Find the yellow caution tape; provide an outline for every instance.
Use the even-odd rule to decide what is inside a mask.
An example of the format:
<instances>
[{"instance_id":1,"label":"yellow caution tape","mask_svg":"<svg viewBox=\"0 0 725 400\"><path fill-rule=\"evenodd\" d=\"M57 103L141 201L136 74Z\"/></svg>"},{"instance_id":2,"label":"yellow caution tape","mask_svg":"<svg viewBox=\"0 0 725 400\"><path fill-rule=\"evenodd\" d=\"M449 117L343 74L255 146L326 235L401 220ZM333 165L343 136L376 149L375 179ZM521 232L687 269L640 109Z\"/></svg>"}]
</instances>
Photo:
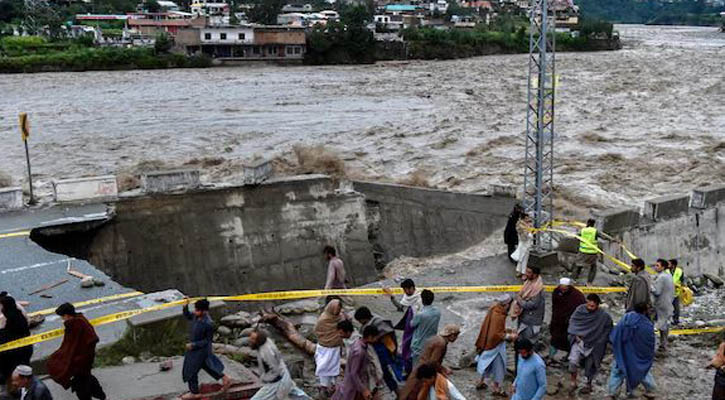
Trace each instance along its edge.
<instances>
[{"instance_id":1,"label":"yellow caution tape","mask_svg":"<svg viewBox=\"0 0 725 400\"><path fill-rule=\"evenodd\" d=\"M704 328L682 329L676 329L669 332L670 335L692 335L706 333L715 333L725 331L725 327L710 327L708 328Z\"/></svg>"},{"instance_id":2,"label":"yellow caution tape","mask_svg":"<svg viewBox=\"0 0 725 400\"><path fill-rule=\"evenodd\" d=\"M176 301L141 309L125 311L107 315L88 321L94 326L100 326L116 322L130 318L137 315L149 312L157 311L187 303L186 299ZM0 345L0 352L11 350L58 338L64 335L64 328L57 329L33 335ZM188 301L195 301L200 298L195 298Z\"/></svg>"},{"instance_id":3,"label":"yellow caution tape","mask_svg":"<svg viewBox=\"0 0 725 400\"><path fill-rule=\"evenodd\" d=\"M110 301L122 299L139 296L145 294L142 292L135 291L133 292L113 295L105 297L73 303L74 308L78 308L94 304L104 303ZM29 316L46 315L53 314L57 308L49 308L42 310L36 311L28 314Z\"/></svg>"},{"instance_id":4,"label":"yellow caution tape","mask_svg":"<svg viewBox=\"0 0 725 400\"><path fill-rule=\"evenodd\" d=\"M18 232L14 232L2 234L0 234L0 239L15 237L29 236L30 235L30 231L20 231Z\"/></svg>"}]
</instances>

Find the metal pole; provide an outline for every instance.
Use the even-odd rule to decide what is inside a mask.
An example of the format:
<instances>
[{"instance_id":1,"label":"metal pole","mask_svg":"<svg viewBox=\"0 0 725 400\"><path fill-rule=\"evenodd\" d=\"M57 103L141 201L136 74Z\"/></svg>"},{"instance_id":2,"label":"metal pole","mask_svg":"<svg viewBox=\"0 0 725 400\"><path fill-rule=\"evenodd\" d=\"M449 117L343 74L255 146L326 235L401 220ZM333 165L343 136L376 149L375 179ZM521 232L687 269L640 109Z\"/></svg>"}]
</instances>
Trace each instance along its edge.
<instances>
[{"instance_id":1,"label":"metal pole","mask_svg":"<svg viewBox=\"0 0 725 400\"><path fill-rule=\"evenodd\" d=\"M28 175L29 189L30 197L29 204L31 205L35 204L35 201L33 191L32 175L31 170L31 166L28 147L27 138L24 142L26 158L27 163Z\"/></svg>"}]
</instances>

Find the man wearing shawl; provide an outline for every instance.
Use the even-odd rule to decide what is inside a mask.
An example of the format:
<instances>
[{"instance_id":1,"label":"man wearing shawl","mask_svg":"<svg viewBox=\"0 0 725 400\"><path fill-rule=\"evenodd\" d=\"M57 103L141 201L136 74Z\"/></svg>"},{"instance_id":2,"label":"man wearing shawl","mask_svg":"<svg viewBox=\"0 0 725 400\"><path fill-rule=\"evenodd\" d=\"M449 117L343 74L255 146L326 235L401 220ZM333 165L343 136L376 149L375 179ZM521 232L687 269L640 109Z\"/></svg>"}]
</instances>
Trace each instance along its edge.
<instances>
[{"instance_id":1,"label":"man wearing shawl","mask_svg":"<svg viewBox=\"0 0 725 400\"><path fill-rule=\"evenodd\" d=\"M258 351L258 374L263 385L250 400L275 400L298 399L309 399L309 397L300 389L295 384L290 375L283 358L273 341L269 339L266 333L260 330L254 330L249 336L251 347Z\"/></svg>"},{"instance_id":2,"label":"man wearing shawl","mask_svg":"<svg viewBox=\"0 0 725 400\"><path fill-rule=\"evenodd\" d=\"M417 313L421 311L423 307L421 296L421 292L417 290L413 280L409 279L405 279L400 285L404 292L400 300L396 299L389 288L383 291L388 295L392 302L399 311L404 313L402 318L395 326L395 330L403 330L403 334L401 346L401 354L407 374L411 371L413 363L413 352L411 348L415 329L412 324L413 319Z\"/></svg>"},{"instance_id":3,"label":"man wearing shawl","mask_svg":"<svg viewBox=\"0 0 725 400\"><path fill-rule=\"evenodd\" d=\"M571 285L571 280L568 278L561 278L558 286L554 290L552 294L552 313L550 325L551 340L550 357L553 357L557 350L560 350L568 353L571 348L568 336L569 319L579 305L586 303L583 293Z\"/></svg>"},{"instance_id":4,"label":"man wearing shawl","mask_svg":"<svg viewBox=\"0 0 725 400\"><path fill-rule=\"evenodd\" d=\"M485 377L493 375L493 396L507 397L501 386L504 379L506 368L506 340L515 340L517 334L513 333L507 333L505 327L509 307L512 301L512 297L508 293L498 298L496 302L490 307L483 322L476 342L477 362L477 372L481 375L481 379L476 388L481 390L486 389Z\"/></svg>"},{"instance_id":5,"label":"man wearing shawl","mask_svg":"<svg viewBox=\"0 0 725 400\"><path fill-rule=\"evenodd\" d=\"M540 268L532 266L526 269L526 279L521 290L517 294L511 307L509 313L512 319L517 319L518 323L518 336L524 338L529 339L532 343L536 343L544 319L545 301L543 294L544 285L540 275Z\"/></svg>"},{"instance_id":6,"label":"man wearing shawl","mask_svg":"<svg viewBox=\"0 0 725 400\"><path fill-rule=\"evenodd\" d=\"M601 362L605 354L609 337L613 324L611 316L605 311L600 308L601 300L597 294L588 294L586 304L580 305L570 317L568 332L571 343L571 351L569 357L569 370L571 374L571 383L570 395L574 395L577 387L577 373L580 366L584 365L584 374L588 380L586 386L581 390L581 394L590 394L592 390L592 382L600 367Z\"/></svg>"},{"instance_id":7,"label":"man wearing shawl","mask_svg":"<svg viewBox=\"0 0 725 400\"><path fill-rule=\"evenodd\" d=\"M712 400L720 400L725 399L725 340L720 345L716 353L706 368L712 368L716 369L713 391L712 396Z\"/></svg>"},{"instance_id":8,"label":"man wearing shawl","mask_svg":"<svg viewBox=\"0 0 725 400\"><path fill-rule=\"evenodd\" d=\"M362 326L361 330L364 331L367 326L374 326L377 330L378 334L373 343L371 343L377 355L382 371L384 382L393 393L397 393L398 389L399 383L403 381L403 363L397 353L397 340L393 326L389 320L385 320L378 316L373 316L368 307L361 307L355 312L354 317Z\"/></svg>"},{"instance_id":9,"label":"man wearing shawl","mask_svg":"<svg viewBox=\"0 0 725 400\"><path fill-rule=\"evenodd\" d=\"M668 262L662 259L658 259L655 265L655 269L657 273L653 286L652 291L654 302L654 307L656 314L656 323L655 328L659 330L660 334L660 340L659 351L666 351L668 342L669 326L674 310L673 306L675 290L672 275L667 272L668 268Z\"/></svg>"},{"instance_id":10,"label":"man wearing shawl","mask_svg":"<svg viewBox=\"0 0 725 400\"><path fill-rule=\"evenodd\" d=\"M346 320L342 312L342 305L340 300L334 299L329 302L318 319L314 329L318 342L315 353L316 375L319 379L323 391L329 392L334 389L335 381L340 372L341 347L343 346L343 339L349 338L352 332L352 326L349 322L347 329L340 329L340 323Z\"/></svg>"},{"instance_id":11,"label":"man wearing shawl","mask_svg":"<svg viewBox=\"0 0 725 400\"><path fill-rule=\"evenodd\" d=\"M416 373L420 366L427 364L434 366L438 373L448 376L452 372L447 367L443 366L443 361L447 352L448 345L456 341L460 333L460 327L454 324L447 324L440 333L441 334L429 338L420 357L419 361L408 378L403 388L400 392L399 398L406 399L414 390L419 384Z\"/></svg>"},{"instance_id":12,"label":"man wearing shawl","mask_svg":"<svg viewBox=\"0 0 725 400\"><path fill-rule=\"evenodd\" d=\"M645 271L645 262L641 259L632 259L631 271L634 276L627 291L626 312L633 311L636 305L642 303L646 304L649 310L651 303L651 281L648 272Z\"/></svg>"},{"instance_id":13,"label":"man wearing shawl","mask_svg":"<svg viewBox=\"0 0 725 400\"><path fill-rule=\"evenodd\" d=\"M96 345L100 341L93 327L83 314L76 312L74 306L69 303L64 303L56 309L56 314L63 319L65 328L63 340L60 348L49 357L47 364L48 375L65 389L69 388L78 395L79 400L90 400L94 398L101 400L105 400L106 396L97 378L90 373L94 362Z\"/></svg>"},{"instance_id":14,"label":"man wearing shawl","mask_svg":"<svg viewBox=\"0 0 725 400\"><path fill-rule=\"evenodd\" d=\"M641 382L646 390L644 396L649 399L654 399L655 384L651 372L655 351L655 342L654 327L647 314L649 306L645 303L641 303L635 306L635 311L627 312L612 330L609 339L613 347L614 359L608 384L609 399L616 399L617 393L623 382L626 381L626 388L628 395L632 395L633 391Z\"/></svg>"},{"instance_id":15,"label":"man wearing shawl","mask_svg":"<svg viewBox=\"0 0 725 400\"><path fill-rule=\"evenodd\" d=\"M188 309L188 298L186 303L183 308L183 314L186 319L192 321L190 333L190 341L186 346L186 351L182 371L182 380L187 383L191 394L186 396L186 398L195 398L199 393L198 373L202 370L206 371L211 377L217 380L222 379L225 389L229 388L230 382L229 377L223 373L224 369L224 364L212 353L212 346L214 331L213 323L208 313L210 305L208 301L204 299L199 300L195 302L193 314Z\"/></svg>"},{"instance_id":16,"label":"man wearing shawl","mask_svg":"<svg viewBox=\"0 0 725 400\"><path fill-rule=\"evenodd\" d=\"M367 325L362 332L362 338L358 339L349 349L343 382L337 389L331 400L368 400L372 399L374 395L369 387L369 371L368 366L370 362L367 349L369 345L375 342L379 333L376 327L372 325Z\"/></svg>"}]
</instances>

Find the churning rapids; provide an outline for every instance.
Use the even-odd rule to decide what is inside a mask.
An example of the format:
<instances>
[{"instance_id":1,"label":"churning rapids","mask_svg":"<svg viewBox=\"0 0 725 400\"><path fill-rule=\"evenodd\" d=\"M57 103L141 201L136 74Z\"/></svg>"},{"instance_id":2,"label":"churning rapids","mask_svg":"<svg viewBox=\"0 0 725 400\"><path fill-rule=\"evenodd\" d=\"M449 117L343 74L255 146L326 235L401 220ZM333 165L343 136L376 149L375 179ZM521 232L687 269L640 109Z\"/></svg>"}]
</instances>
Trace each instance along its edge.
<instances>
[{"instance_id":1,"label":"churning rapids","mask_svg":"<svg viewBox=\"0 0 725 400\"><path fill-rule=\"evenodd\" d=\"M21 183L24 179L24 153L17 129L17 112L29 111L32 125L31 152L36 183L47 193L50 179L112 173L148 162L179 166L192 159L221 158L209 179L234 183L238 163L255 156L288 157L294 145L322 145L337 152L355 176L399 180L416 171L427 175L432 185L466 191L482 190L487 184L521 184L526 103L527 55L501 55L449 61L418 61L330 67L257 65L208 69L3 75L0 80L0 168ZM615 52L557 54L557 73L561 76L557 102L556 180L562 200L582 207L613 206L667 193L686 191L698 185L722 181L725 171L725 84L722 78L725 58L725 35L714 28L630 26L618 26L625 49Z\"/></svg>"}]
</instances>

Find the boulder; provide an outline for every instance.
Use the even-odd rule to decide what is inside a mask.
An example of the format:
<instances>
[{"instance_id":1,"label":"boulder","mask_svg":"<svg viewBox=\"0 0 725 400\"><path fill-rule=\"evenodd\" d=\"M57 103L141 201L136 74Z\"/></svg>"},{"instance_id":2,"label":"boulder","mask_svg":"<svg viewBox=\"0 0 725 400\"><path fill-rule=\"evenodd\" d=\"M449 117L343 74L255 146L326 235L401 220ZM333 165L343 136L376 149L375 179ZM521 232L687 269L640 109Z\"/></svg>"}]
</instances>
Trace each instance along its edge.
<instances>
[{"instance_id":1,"label":"boulder","mask_svg":"<svg viewBox=\"0 0 725 400\"><path fill-rule=\"evenodd\" d=\"M135 363L136 361L137 360L133 357L131 356L127 356L122 358L122 363L125 365L130 365Z\"/></svg>"},{"instance_id":2,"label":"boulder","mask_svg":"<svg viewBox=\"0 0 725 400\"><path fill-rule=\"evenodd\" d=\"M226 326L219 326L217 329L217 333L222 336L230 336L232 333L232 329Z\"/></svg>"},{"instance_id":3,"label":"boulder","mask_svg":"<svg viewBox=\"0 0 725 400\"><path fill-rule=\"evenodd\" d=\"M251 318L249 313L245 312L240 312L222 317L220 321L222 325L232 328L241 328L243 329L252 326Z\"/></svg>"},{"instance_id":4,"label":"boulder","mask_svg":"<svg viewBox=\"0 0 725 400\"><path fill-rule=\"evenodd\" d=\"M94 279L95 278L88 276L81 280L81 288L90 288L94 287Z\"/></svg>"},{"instance_id":5,"label":"boulder","mask_svg":"<svg viewBox=\"0 0 725 400\"><path fill-rule=\"evenodd\" d=\"M721 278L716 275L708 273L704 273L703 276L704 277L713 283L713 285L717 288L721 287L725 283Z\"/></svg>"}]
</instances>

